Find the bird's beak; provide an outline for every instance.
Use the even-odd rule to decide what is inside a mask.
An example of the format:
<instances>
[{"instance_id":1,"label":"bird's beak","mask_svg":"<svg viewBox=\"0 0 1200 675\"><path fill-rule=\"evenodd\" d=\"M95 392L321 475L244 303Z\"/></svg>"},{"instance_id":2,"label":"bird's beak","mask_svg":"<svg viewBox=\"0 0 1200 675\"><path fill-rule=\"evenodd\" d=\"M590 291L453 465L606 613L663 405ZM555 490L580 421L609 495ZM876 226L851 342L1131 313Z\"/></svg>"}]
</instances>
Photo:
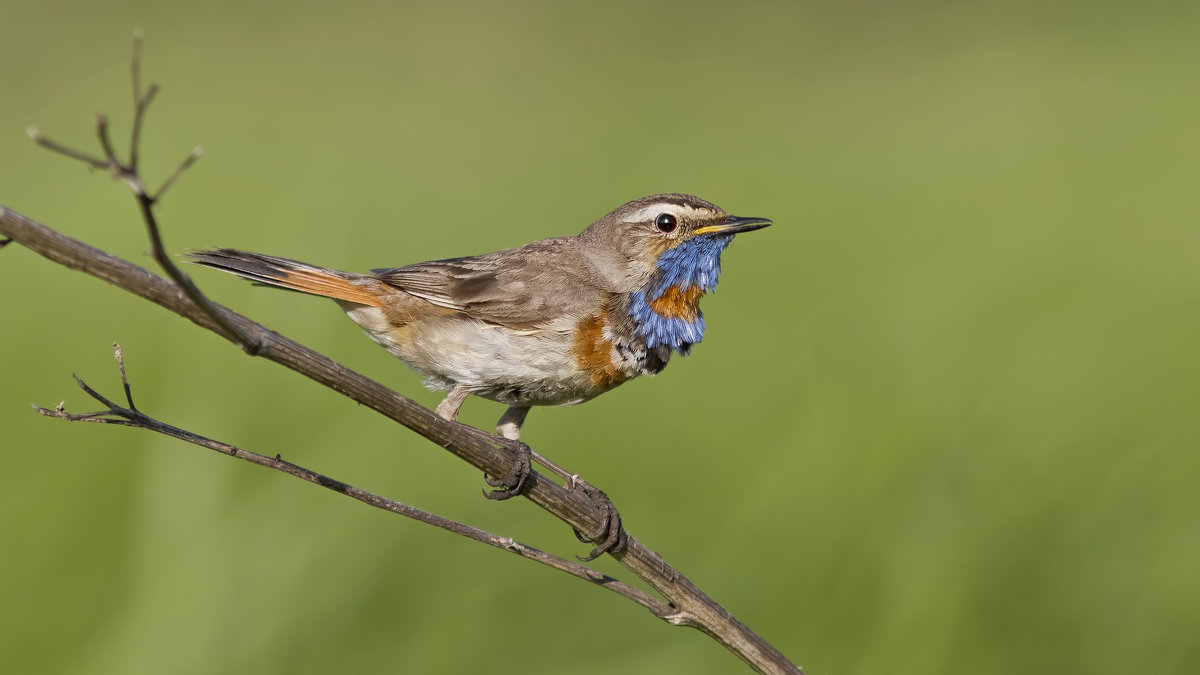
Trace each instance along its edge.
<instances>
[{"instance_id":1,"label":"bird's beak","mask_svg":"<svg viewBox=\"0 0 1200 675\"><path fill-rule=\"evenodd\" d=\"M731 216L727 217L724 222L699 228L693 232L697 235L713 234L720 235L730 235L760 229L771 225L772 221L764 218L744 217Z\"/></svg>"}]
</instances>

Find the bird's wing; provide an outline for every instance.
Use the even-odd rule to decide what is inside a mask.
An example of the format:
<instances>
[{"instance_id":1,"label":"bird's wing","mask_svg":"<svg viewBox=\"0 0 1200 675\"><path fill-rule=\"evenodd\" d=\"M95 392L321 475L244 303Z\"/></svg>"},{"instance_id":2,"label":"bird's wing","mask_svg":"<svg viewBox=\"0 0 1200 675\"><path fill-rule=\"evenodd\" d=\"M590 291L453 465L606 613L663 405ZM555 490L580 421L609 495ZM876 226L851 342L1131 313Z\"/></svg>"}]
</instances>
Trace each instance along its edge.
<instances>
[{"instance_id":1,"label":"bird's wing","mask_svg":"<svg viewBox=\"0 0 1200 675\"><path fill-rule=\"evenodd\" d=\"M403 267L371 270L377 277L386 283L438 306L460 311L480 320L519 330L567 328L602 304L605 293L581 277L582 260L572 248L568 237L537 241L523 247L477 256L424 262Z\"/></svg>"}]
</instances>

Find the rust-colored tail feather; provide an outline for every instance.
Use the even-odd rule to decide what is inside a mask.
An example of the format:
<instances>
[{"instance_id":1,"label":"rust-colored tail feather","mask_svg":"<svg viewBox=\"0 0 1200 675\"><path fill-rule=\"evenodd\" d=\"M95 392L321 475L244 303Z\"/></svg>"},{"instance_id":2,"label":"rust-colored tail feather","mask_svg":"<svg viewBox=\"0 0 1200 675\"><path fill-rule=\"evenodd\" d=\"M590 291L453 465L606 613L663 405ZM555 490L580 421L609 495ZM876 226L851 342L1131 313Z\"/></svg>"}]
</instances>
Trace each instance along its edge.
<instances>
[{"instance_id":1,"label":"rust-colored tail feather","mask_svg":"<svg viewBox=\"0 0 1200 675\"><path fill-rule=\"evenodd\" d=\"M258 283L374 307L382 307L382 300L372 290L371 286L380 283L375 278L364 275L357 275L314 266L289 259L259 254L234 249L222 248L217 250L190 252L186 256L195 264L227 272Z\"/></svg>"}]
</instances>

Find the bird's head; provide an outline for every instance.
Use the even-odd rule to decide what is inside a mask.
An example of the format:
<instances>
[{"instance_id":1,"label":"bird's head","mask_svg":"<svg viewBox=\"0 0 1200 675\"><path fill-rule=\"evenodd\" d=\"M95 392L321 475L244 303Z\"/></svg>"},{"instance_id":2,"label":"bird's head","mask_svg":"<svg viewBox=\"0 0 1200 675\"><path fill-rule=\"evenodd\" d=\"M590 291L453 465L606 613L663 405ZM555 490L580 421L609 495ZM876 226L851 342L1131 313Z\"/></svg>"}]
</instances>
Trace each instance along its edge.
<instances>
[{"instance_id":1,"label":"bird's head","mask_svg":"<svg viewBox=\"0 0 1200 675\"><path fill-rule=\"evenodd\" d=\"M716 286L720 270L720 256L736 234L763 228L773 223L769 219L732 216L716 205L694 196L679 194L660 194L642 198L623 205L589 227L580 237L587 246L596 271L616 290L634 295L630 312L644 331L650 347L662 344L684 353L703 336L704 323L698 307L699 297Z\"/></svg>"},{"instance_id":2,"label":"bird's head","mask_svg":"<svg viewBox=\"0 0 1200 675\"><path fill-rule=\"evenodd\" d=\"M631 201L606 215L580 235L599 264L604 277L615 282L627 292L650 285L656 276L667 283L676 283L685 289L694 285L709 291L715 285L721 254L737 233L759 229L772 224L769 219L732 216L716 205L694 196L682 194L658 194Z\"/></svg>"}]
</instances>

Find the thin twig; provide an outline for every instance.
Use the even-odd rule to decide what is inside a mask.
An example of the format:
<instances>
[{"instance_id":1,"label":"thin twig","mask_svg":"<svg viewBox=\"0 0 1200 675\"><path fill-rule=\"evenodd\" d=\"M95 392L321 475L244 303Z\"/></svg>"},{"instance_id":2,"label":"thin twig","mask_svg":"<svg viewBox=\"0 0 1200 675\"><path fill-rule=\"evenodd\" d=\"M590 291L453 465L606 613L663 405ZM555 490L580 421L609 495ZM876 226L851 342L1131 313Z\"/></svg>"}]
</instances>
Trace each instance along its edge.
<instances>
[{"instance_id":1,"label":"thin twig","mask_svg":"<svg viewBox=\"0 0 1200 675\"><path fill-rule=\"evenodd\" d=\"M117 362L127 403L132 411L137 411L137 408L132 398L130 385L127 376L124 360L123 351L119 344L115 342L113 344L115 358Z\"/></svg>"},{"instance_id":2,"label":"thin twig","mask_svg":"<svg viewBox=\"0 0 1200 675\"><path fill-rule=\"evenodd\" d=\"M122 350L118 344L113 343L114 351L129 407L122 407L95 390L79 377L75 377L78 386L91 397L106 406L105 410L81 414L70 414L62 402L53 409L33 406L39 414L68 421L110 424L146 429L299 478L383 510L398 514L467 538L520 556L567 573L616 593L640 605L662 619L677 614L676 608L626 583L579 563L573 562L502 536L389 499L284 460L278 454L272 457L245 450L165 423L137 410L132 403Z\"/></svg>"},{"instance_id":3,"label":"thin twig","mask_svg":"<svg viewBox=\"0 0 1200 675\"><path fill-rule=\"evenodd\" d=\"M122 177L125 167L116 155L115 150L112 144L108 127L108 120L106 115L102 113L98 113L96 117L96 125L98 138L109 164L113 169L115 177Z\"/></svg>"},{"instance_id":4,"label":"thin twig","mask_svg":"<svg viewBox=\"0 0 1200 675\"><path fill-rule=\"evenodd\" d=\"M132 45L131 72L133 88L133 101L135 108L142 102L141 89L140 65L144 32L141 28L135 28L133 32ZM132 146L137 147L136 139Z\"/></svg>"},{"instance_id":5,"label":"thin twig","mask_svg":"<svg viewBox=\"0 0 1200 675\"><path fill-rule=\"evenodd\" d=\"M135 29L133 36L133 52L131 62L131 71L133 86L133 100L135 112L132 125L130 145L130 158L129 165L132 170L137 171L139 167L139 159L140 137L143 120L147 107L158 91L157 84L152 83L148 92L143 97L141 86L141 61L143 32L139 29Z\"/></svg>"},{"instance_id":6,"label":"thin twig","mask_svg":"<svg viewBox=\"0 0 1200 675\"><path fill-rule=\"evenodd\" d=\"M151 102L159 91L159 86L153 82L144 97L138 99L136 106L131 135L130 167L137 171L139 159L141 131L146 110Z\"/></svg>"},{"instance_id":7,"label":"thin twig","mask_svg":"<svg viewBox=\"0 0 1200 675\"><path fill-rule=\"evenodd\" d=\"M111 167L108 161L68 147L44 137L36 127L30 126L27 130L27 135L35 144L52 151L88 164L97 169L107 169Z\"/></svg>"},{"instance_id":8,"label":"thin twig","mask_svg":"<svg viewBox=\"0 0 1200 675\"><path fill-rule=\"evenodd\" d=\"M181 163L177 168L164 182L151 198L152 203L157 203L162 197L169 187L171 187L186 170L192 166L203 154L203 149L198 145Z\"/></svg>"}]
</instances>

